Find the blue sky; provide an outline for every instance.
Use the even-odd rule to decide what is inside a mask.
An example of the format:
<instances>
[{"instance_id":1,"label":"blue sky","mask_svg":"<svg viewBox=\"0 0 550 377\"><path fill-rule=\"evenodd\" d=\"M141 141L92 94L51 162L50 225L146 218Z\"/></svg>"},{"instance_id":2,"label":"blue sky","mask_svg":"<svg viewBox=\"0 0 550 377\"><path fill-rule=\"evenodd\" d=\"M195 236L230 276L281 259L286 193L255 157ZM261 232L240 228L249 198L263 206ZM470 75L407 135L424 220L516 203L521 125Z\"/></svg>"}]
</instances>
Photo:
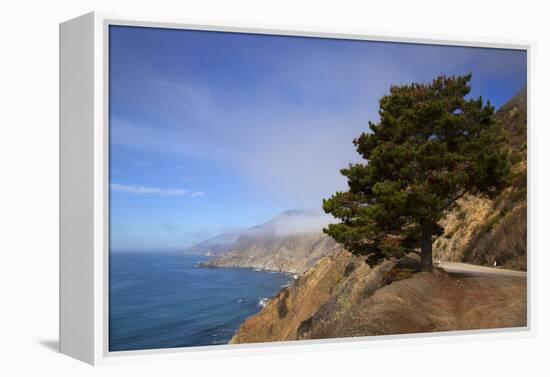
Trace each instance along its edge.
<instances>
[{"instance_id":1,"label":"blue sky","mask_svg":"<svg viewBox=\"0 0 550 377\"><path fill-rule=\"evenodd\" d=\"M259 35L115 26L110 29L110 117L111 245L112 249L157 250L181 249L218 234L256 225L289 208L319 208L322 200L347 186L338 169L359 160L351 141L367 128L367 121L377 121L378 100L394 84L428 81L440 74L452 75L473 73L471 96L482 96L498 108L526 84L526 53L522 51Z\"/></svg>"}]
</instances>

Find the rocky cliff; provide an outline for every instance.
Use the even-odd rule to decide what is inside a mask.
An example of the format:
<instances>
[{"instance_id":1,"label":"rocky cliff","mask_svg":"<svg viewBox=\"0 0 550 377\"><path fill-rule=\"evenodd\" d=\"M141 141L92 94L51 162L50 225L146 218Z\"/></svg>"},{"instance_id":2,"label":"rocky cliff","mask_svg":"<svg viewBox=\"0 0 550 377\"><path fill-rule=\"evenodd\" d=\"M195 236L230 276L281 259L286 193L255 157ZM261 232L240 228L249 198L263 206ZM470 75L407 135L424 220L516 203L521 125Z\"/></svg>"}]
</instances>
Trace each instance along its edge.
<instances>
[{"instance_id":1,"label":"rocky cliff","mask_svg":"<svg viewBox=\"0 0 550 377\"><path fill-rule=\"evenodd\" d=\"M494 129L495 137L504 137L508 145L510 156L511 171L509 176L510 186L494 199L470 196L461 200L459 208L448 215L442 222L445 232L434 244L434 259L446 261L461 261L475 264L492 266L496 261L499 266L525 270L527 266L527 94L525 88L496 112L495 117L496 124Z\"/></svg>"}]
</instances>

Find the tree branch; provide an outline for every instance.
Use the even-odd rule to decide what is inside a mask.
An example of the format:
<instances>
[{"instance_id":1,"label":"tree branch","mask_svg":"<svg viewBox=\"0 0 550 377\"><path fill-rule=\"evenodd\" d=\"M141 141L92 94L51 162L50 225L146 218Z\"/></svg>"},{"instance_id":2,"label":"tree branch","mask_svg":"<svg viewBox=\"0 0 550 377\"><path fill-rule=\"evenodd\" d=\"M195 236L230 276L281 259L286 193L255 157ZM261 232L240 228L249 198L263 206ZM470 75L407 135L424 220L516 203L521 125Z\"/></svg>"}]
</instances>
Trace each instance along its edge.
<instances>
[{"instance_id":1,"label":"tree branch","mask_svg":"<svg viewBox=\"0 0 550 377\"><path fill-rule=\"evenodd\" d=\"M448 208L454 203L461 198L467 193L467 190L463 190L461 193L447 201L444 206L443 206L438 210L441 211L445 210Z\"/></svg>"}]
</instances>

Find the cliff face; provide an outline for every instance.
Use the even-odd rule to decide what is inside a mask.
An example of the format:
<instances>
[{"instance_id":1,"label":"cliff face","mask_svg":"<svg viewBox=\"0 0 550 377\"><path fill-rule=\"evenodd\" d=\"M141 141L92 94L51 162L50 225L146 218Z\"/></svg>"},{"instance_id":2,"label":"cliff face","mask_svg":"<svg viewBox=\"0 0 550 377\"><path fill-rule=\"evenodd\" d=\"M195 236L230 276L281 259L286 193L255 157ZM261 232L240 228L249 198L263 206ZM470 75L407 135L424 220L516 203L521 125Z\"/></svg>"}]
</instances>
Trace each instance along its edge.
<instances>
[{"instance_id":1,"label":"cliff face","mask_svg":"<svg viewBox=\"0 0 550 377\"><path fill-rule=\"evenodd\" d=\"M241 236L229 253L221 257L209 260L202 265L208 267L229 267L252 268L297 274L302 274L308 270L323 257L335 254L343 248L329 237L321 233L306 233L284 236L279 236L275 234L270 234L258 236Z\"/></svg>"},{"instance_id":2,"label":"cliff face","mask_svg":"<svg viewBox=\"0 0 550 377\"><path fill-rule=\"evenodd\" d=\"M495 137L501 136L505 137L510 154L511 171L510 176L510 186L497 197L492 199L470 196L461 200L459 208L448 215L441 223L446 232L434 242L434 258L446 261L461 261L475 264L492 266L495 260L499 266L525 270L527 266L527 159L527 104L526 89L524 89L498 110L495 116Z\"/></svg>"}]
</instances>

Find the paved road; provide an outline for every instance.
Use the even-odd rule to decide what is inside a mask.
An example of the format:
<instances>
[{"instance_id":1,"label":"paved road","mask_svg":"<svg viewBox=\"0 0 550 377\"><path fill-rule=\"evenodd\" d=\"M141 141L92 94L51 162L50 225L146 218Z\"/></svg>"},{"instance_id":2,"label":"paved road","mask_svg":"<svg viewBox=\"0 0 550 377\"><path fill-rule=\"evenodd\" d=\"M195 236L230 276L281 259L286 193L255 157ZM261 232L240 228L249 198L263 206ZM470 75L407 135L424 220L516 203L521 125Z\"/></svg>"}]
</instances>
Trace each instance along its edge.
<instances>
[{"instance_id":1,"label":"paved road","mask_svg":"<svg viewBox=\"0 0 550 377\"><path fill-rule=\"evenodd\" d=\"M439 266L436 261L435 266L438 266L442 268L450 274L454 276L492 276L490 275L513 277L521 277L526 278L528 274L524 271L520 271L510 270L480 266L463 263L453 262L441 262Z\"/></svg>"}]
</instances>

